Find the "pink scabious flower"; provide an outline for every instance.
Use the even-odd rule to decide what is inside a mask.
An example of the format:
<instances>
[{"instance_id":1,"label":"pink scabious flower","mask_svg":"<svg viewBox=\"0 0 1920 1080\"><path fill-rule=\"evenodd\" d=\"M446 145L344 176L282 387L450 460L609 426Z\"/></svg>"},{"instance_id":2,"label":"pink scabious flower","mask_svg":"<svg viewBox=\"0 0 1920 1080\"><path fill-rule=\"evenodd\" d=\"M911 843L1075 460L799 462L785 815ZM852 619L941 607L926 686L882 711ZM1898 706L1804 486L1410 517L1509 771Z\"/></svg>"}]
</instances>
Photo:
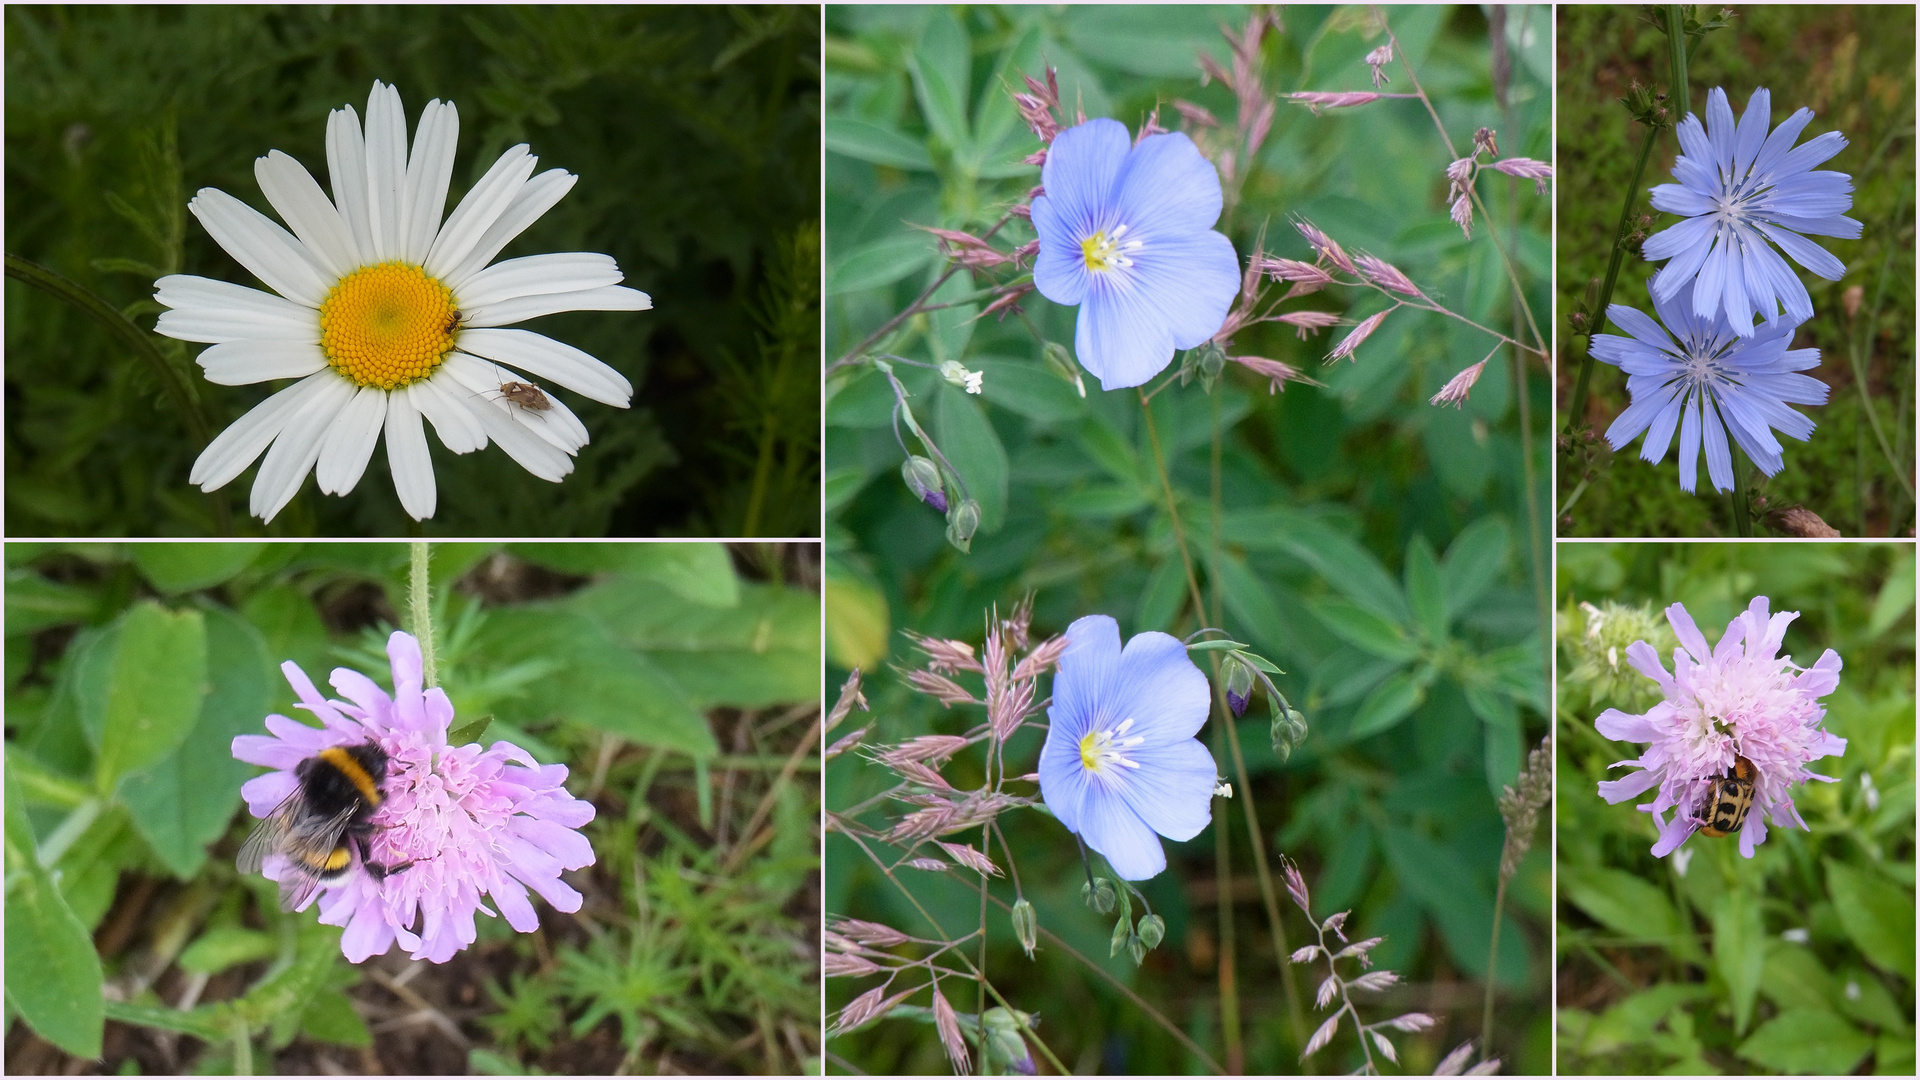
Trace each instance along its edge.
<instances>
[{"instance_id":1,"label":"pink scabious flower","mask_svg":"<svg viewBox=\"0 0 1920 1080\"><path fill-rule=\"evenodd\" d=\"M1768 613L1769 600L1762 595L1730 623L1718 646L1711 649L1684 606L1675 602L1665 612L1681 646L1674 651L1674 672L1670 676L1651 645L1637 640L1625 652L1633 667L1659 684L1665 698L1640 716L1610 708L1595 720L1598 732L1611 739L1651 744L1640 758L1614 764L1639 766L1641 771L1599 783L1599 795L1614 804L1658 787L1655 801L1635 807L1654 816L1660 836L1650 852L1658 858L1672 853L1706 822L1703 805L1716 780L1725 777L1740 756L1753 765L1754 801L1740 833L1740 852L1749 859L1766 837L1768 818L1776 825L1806 829L1787 791L1796 781L1836 779L1810 772L1806 766L1816 759L1844 754L1847 741L1823 729L1825 709L1817 699L1836 690L1842 665L1840 655L1828 648L1813 666L1804 669L1778 654L1785 631L1799 612Z\"/></svg>"},{"instance_id":2,"label":"pink scabious flower","mask_svg":"<svg viewBox=\"0 0 1920 1080\"><path fill-rule=\"evenodd\" d=\"M243 735L232 740L235 758L274 769L243 784L242 793L254 817L267 818L296 789L295 766L325 749L374 743L389 755L382 802L373 817L369 854L376 863L412 866L378 880L358 864L345 882L320 892L321 923L344 927L341 951L353 964L387 952L396 940L416 958L443 963L476 940L475 911L496 915L481 902L485 893L515 930L531 933L539 924L527 891L529 887L562 913L580 910L583 896L559 878L561 871L584 868L596 861L590 844L577 830L595 817L593 805L571 796L563 786L569 770L563 765L540 766L527 752L505 741L453 747L446 741L455 710L443 689L423 689L422 660L417 640L397 631L387 641L395 693L391 697L365 674L336 667L329 682L347 701L327 700L297 664L287 661L281 668L304 708L325 725L318 729L277 714L265 718L271 736ZM263 873L274 881L290 871L284 855L267 858Z\"/></svg>"}]
</instances>

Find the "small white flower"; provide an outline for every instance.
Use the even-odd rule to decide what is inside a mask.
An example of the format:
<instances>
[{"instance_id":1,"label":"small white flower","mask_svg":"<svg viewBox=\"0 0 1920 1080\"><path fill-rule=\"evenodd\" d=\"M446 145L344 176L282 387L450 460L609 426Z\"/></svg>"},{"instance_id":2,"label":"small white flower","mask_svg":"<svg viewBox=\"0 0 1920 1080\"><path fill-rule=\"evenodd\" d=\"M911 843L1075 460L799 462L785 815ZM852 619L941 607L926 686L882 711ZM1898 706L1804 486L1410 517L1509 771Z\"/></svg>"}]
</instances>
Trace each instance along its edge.
<instances>
[{"instance_id":1,"label":"small white flower","mask_svg":"<svg viewBox=\"0 0 1920 1080\"><path fill-rule=\"evenodd\" d=\"M573 310L647 310L648 294L617 285L623 277L611 256L592 253L553 253L489 262L569 191L577 177L557 168L534 176L536 160L524 143L506 150L443 223L442 216L457 147L458 119L454 105L434 100L423 109L409 155L404 110L397 88L374 82L364 131L351 106L330 113L327 136L331 200L303 165L278 150L256 160L255 177L288 229L218 189L202 188L188 206L214 239L274 293L198 276L170 275L156 282L162 313L156 331L181 340L213 343L196 358L210 382L231 386L295 378L216 437L196 461L189 480L208 492L224 486L266 453L251 490L250 511L269 522L295 496L311 470L322 492L344 495L358 484L383 429L398 499L415 520L433 516L438 494L421 418L452 453L470 453L495 442L533 475L556 483L573 470L573 455L589 440L586 428L557 396L535 411L505 399L503 384L530 382L503 363L610 406L628 408L633 387L618 371L577 349L531 331L499 329L538 316Z\"/></svg>"},{"instance_id":2,"label":"small white flower","mask_svg":"<svg viewBox=\"0 0 1920 1080\"><path fill-rule=\"evenodd\" d=\"M1810 940L1810 933L1808 929L1803 927L1794 927L1781 932L1781 938L1785 941L1795 944L1807 944Z\"/></svg>"},{"instance_id":3,"label":"small white flower","mask_svg":"<svg viewBox=\"0 0 1920 1080\"><path fill-rule=\"evenodd\" d=\"M1222 780L1215 788L1213 792L1214 796L1230 799L1234 796L1231 784Z\"/></svg>"},{"instance_id":4,"label":"small white flower","mask_svg":"<svg viewBox=\"0 0 1920 1080\"><path fill-rule=\"evenodd\" d=\"M957 361L947 360L940 365L939 372L946 381L955 386L964 388L967 393L980 395L983 391L984 371L971 371Z\"/></svg>"}]
</instances>

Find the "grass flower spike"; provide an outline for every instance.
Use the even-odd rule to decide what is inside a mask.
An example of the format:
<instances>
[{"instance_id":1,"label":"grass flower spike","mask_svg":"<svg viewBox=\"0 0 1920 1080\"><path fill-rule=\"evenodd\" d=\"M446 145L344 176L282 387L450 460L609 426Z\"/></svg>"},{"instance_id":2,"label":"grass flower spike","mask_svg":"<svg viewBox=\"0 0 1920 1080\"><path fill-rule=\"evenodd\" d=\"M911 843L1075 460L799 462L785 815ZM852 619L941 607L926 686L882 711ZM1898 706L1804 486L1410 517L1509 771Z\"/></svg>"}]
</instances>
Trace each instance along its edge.
<instances>
[{"instance_id":1,"label":"grass flower spike","mask_svg":"<svg viewBox=\"0 0 1920 1080\"><path fill-rule=\"evenodd\" d=\"M1844 216L1852 207L1852 180L1846 173L1814 169L1848 146L1840 132L1827 132L1796 148L1793 144L1815 113L1800 108L1769 135L1771 93L1765 88L1756 89L1737 124L1724 89L1709 92L1705 125L1691 113L1676 128L1682 149L1671 172L1679 184L1662 184L1651 189L1652 206L1685 219L1646 239L1642 252L1649 261L1669 260L1657 290L1669 300L1691 283L1696 308L1711 315L1724 314L1737 337L1751 338L1755 313L1774 325L1783 306L1788 320L1798 325L1814 316L1809 294L1774 245L1807 270L1827 280L1840 280L1845 264L1802 234L1859 239L1862 223Z\"/></svg>"},{"instance_id":2,"label":"grass flower spike","mask_svg":"<svg viewBox=\"0 0 1920 1080\"><path fill-rule=\"evenodd\" d=\"M1131 144L1125 125L1110 119L1092 119L1060 133L1051 144L1042 170L1044 194L1033 199L1031 211L1040 246L1034 268L1034 284L1050 301L1080 308L1074 344L1079 361L1109 390L1141 385L1167 367L1176 349L1194 348L1210 340L1223 324L1242 283L1238 260L1230 240L1212 229L1223 207L1219 175L1184 133L1156 133Z\"/></svg>"},{"instance_id":3,"label":"grass flower spike","mask_svg":"<svg viewBox=\"0 0 1920 1080\"><path fill-rule=\"evenodd\" d=\"M476 940L475 912L494 913L481 902L485 893L513 928L530 933L540 925L527 892L532 889L561 912L579 911L583 896L559 878L561 871L589 867L596 859L589 843L577 830L593 819L595 808L565 791L566 766L539 766L526 752L506 742L451 747L446 738L455 713L443 689L422 689L422 658L413 636L396 631L387 642L395 692L391 697L370 678L348 668L334 669L330 682L347 701L326 700L296 663L281 665L302 706L325 725L317 729L277 714L265 720L271 735L236 736L231 751L240 760L274 769L245 783L241 791L255 817L267 817L295 790L294 766L328 748L375 742L389 757L383 802L374 817L369 854L379 864L412 866L379 880L362 869L319 895L322 923L344 927L341 951L353 964L388 951L396 940L415 958L442 964ZM286 868L285 857L276 854L266 860L265 875L277 880Z\"/></svg>"},{"instance_id":4,"label":"grass flower spike","mask_svg":"<svg viewBox=\"0 0 1920 1080\"><path fill-rule=\"evenodd\" d=\"M297 378L216 437L195 462L189 480L209 492L229 483L265 453L251 493L250 512L268 522L292 499L312 470L323 493L346 494L358 484L383 429L398 499L415 520L433 516L438 494L421 418L429 419L445 448L462 455L496 443L531 474L556 483L573 469L572 457L590 438L584 425L555 395L537 412L505 400L500 387L538 376L603 404L627 408L633 387L620 373L584 352L531 331L499 329L534 317L572 310L645 310L652 306L647 294L617 285L623 278L612 257L591 253L536 254L488 265L498 252L567 194L577 177L556 168L534 176L536 161L524 143L508 149L442 223L458 137L457 111L436 99L424 107L410 153L398 90L376 81L370 96L365 132L351 106L332 112L326 132L331 201L302 164L277 150L255 161L262 191L292 232L217 188L201 189L188 206L215 240L273 293L197 276L171 275L158 280L159 334L212 345L197 357L209 381L227 386Z\"/></svg>"},{"instance_id":5,"label":"grass flower spike","mask_svg":"<svg viewBox=\"0 0 1920 1080\"><path fill-rule=\"evenodd\" d=\"M1188 841L1210 822L1211 799L1218 780L1215 762L1195 736L1209 713L1209 684L1178 639L1157 631L1137 635L1122 649L1116 620L1098 614L1076 620L1066 631L1067 645L1054 680L1048 732L1038 766L1043 801L1057 819L1107 859L1121 879L1145 880L1165 870L1166 859L1159 837Z\"/></svg>"},{"instance_id":6,"label":"grass flower spike","mask_svg":"<svg viewBox=\"0 0 1920 1080\"><path fill-rule=\"evenodd\" d=\"M1785 632L1798 612L1768 613L1768 598L1758 596L1728 627L1718 645L1711 649L1683 605L1675 603L1665 613L1682 647L1674 649L1674 672L1670 675L1651 646L1641 640L1628 647L1627 658L1634 668L1658 684L1664 698L1640 716L1609 708L1596 719L1597 730L1609 739L1650 744L1640 758L1619 763L1640 770L1599 784L1599 795L1614 804L1657 788L1655 801L1635 807L1652 815L1660 832L1651 854L1661 858L1673 852L1706 823L1709 793L1742 757L1753 769L1753 803L1738 836L1742 855L1749 858L1767 835L1767 823L1807 829L1787 791L1792 784L1810 779L1833 780L1809 771L1806 765L1820 758L1844 754L1847 741L1823 729L1825 710L1818 699L1836 690L1843 661L1831 648L1805 669L1778 654Z\"/></svg>"},{"instance_id":7,"label":"grass flower spike","mask_svg":"<svg viewBox=\"0 0 1920 1080\"><path fill-rule=\"evenodd\" d=\"M1679 475L1682 490L1695 492L1700 449L1704 443L1710 478L1716 490L1729 492L1735 486L1728 434L1768 477L1784 468L1783 449L1773 430L1805 442L1815 428L1814 421L1787 406L1825 404L1830 388L1802 372L1820 365L1818 349L1789 349L1798 322L1784 321L1738 337L1720 309L1705 314L1693 308L1697 293L1664 293L1660 282L1675 271L1670 267L1657 273L1649 286L1660 323L1630 306L1610 304L1607 319L1629 336L1598 334L1590 341L1593 358L1620 367L1628 377L1629 405L1607 430L1606 438L1616 452L1645 432L1641 458L1656 465L1663 460L1677 426L1680 434Z\"/></svg>"}]
</instances>

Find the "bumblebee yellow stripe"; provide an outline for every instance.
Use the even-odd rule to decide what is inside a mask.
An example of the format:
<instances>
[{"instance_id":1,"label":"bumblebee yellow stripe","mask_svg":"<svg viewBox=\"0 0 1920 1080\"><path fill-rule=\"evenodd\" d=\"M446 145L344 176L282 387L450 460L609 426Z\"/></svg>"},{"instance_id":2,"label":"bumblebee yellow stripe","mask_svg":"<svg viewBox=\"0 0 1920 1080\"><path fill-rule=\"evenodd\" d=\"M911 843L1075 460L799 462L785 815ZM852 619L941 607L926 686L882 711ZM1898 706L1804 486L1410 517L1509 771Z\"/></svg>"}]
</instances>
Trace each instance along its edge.
<instances>
[{"instance_id":1,"label":"bumblebee yellow stripe","mask_svg":"<svg viewBox=\"0 0 1920 1080\"><path fill-rule=\"evenodd\" d=\"M378 806L381 802L381 796L370 775L344 748L332 747L321 751L318 757L342 773L358 790L369 806Z\"/></svg>"}]
</instances>

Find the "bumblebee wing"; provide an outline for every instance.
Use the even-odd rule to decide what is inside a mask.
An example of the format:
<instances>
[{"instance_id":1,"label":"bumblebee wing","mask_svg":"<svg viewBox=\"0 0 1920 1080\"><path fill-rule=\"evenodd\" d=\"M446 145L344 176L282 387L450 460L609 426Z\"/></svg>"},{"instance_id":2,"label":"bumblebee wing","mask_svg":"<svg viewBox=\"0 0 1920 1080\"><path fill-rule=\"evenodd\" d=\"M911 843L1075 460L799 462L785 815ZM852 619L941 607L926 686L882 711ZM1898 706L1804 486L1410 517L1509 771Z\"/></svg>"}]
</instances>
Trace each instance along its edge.
<instances>
[{"instance_id":1,"label":"bumblebee wing","mask_svg":"<svg viewBox=\"0 0 1920 1080\"><path fill-rule=\"evenodd\" d=\"M283 911L294 912L304 906L321 885L320 880L307 866L291 861L279 880L280 902Z\"/></svg>"},{"instance_id":2,"label":"bumblebee wing","mask_svg":"<svg viewBox=\"0 0 1920 1080\"><path fill-rule=\"evenodd\" d=\"M267 816L254 826L236 856L236 868L242 875L258 873L263 867L265 858L280 846L280 841L293 827L302 793L296 789Z\"/></svg>"}]
</instances>

